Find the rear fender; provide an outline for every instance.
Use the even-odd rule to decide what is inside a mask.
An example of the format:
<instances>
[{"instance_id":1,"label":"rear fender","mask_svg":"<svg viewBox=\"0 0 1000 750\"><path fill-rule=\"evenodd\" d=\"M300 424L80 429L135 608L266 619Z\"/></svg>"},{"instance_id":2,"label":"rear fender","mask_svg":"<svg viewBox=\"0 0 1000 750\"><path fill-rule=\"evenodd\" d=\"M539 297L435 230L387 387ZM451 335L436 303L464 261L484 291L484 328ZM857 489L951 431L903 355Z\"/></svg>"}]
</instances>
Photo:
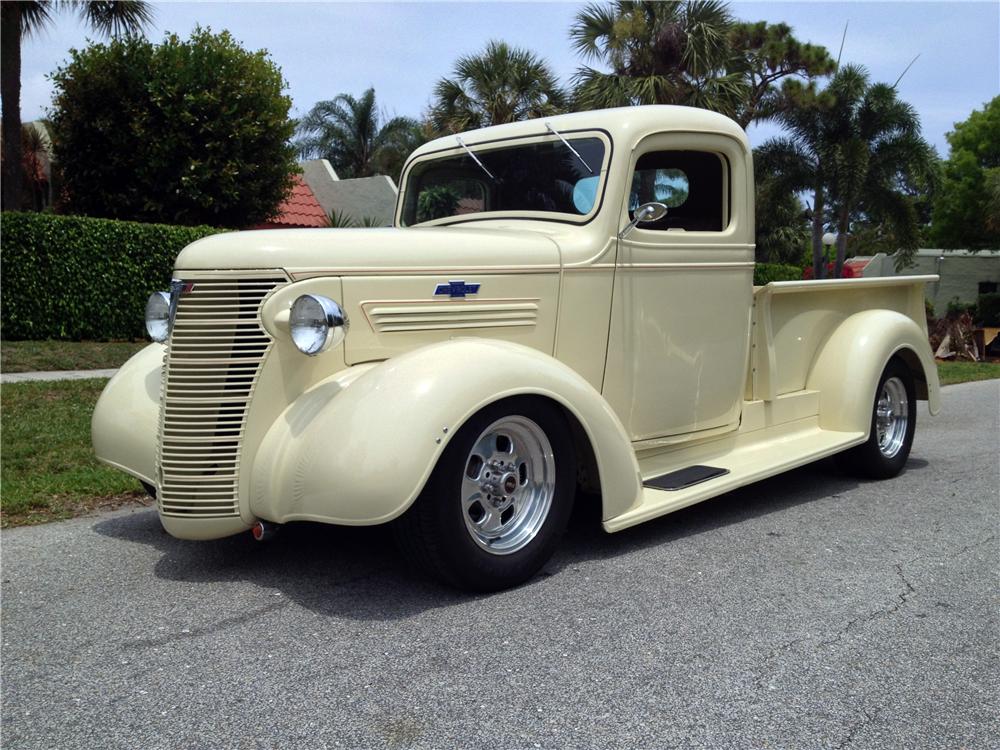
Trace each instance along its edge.
<instances>
[{"instance_id":1,"label":"rear fender","mask_svg":"<svg viewBox=\"0 0 1000 750\"><path fill-rule=\"evenodd\" d=\"M819 391L819 420L821 428L840 431L863 432L867 436L870 429L873 402L880 377L890 359L897 357L909 368L914 377L918 398L927 400L930 414L937 414L940 409L939 379L925 331L909 317L891 310L867 310L849 316L824 343L811 368L805 388Z\"/></svg>"},{"instance_id":2,"label":"rear fender","mask_svg":"<svg viewBox=\"0 0 1000 750\"><path fill-rule=\"evenodd\" d=\"M601 396L582 377L552 357L526 347L503 341L467 338L431 345L383 362L353 366L325 380L296 399L267 432L254 463L251 487L251 510L256 516L273 521L310 520L349 525L368 525L386 522L403 513L415 500L452 435L473 414L492 402L515 395L536 395L556 401L577 421L590 442L599 473L605 516L621 514L639 500L641 486L634 454L622 425Z\"/></svg>"}]
</instances>

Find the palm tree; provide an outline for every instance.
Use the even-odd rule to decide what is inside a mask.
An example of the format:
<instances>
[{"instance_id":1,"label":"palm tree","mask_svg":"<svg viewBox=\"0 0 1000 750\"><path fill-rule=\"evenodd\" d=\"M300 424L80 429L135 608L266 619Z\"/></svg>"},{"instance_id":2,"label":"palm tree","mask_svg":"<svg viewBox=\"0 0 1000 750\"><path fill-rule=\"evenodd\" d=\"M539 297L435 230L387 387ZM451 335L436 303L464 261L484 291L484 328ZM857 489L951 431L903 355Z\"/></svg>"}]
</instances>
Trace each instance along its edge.
<instances>
[{"instance_id":1,"label":"palm tree","mask_svg":"<svg viewBox=\"0 0 1000 750\"><path fill-rule=\"evenodd\" d=\"M833 98L825 92L817 92L814 86L804 87L792 87L786 90L778 119L789 135L770 139L754 150L755 172L769 176L769 189L776 195L804 192L812 193L812 205L809 211L814 279L823 278L825 270L823 242L827 199L826 152L827 145L823 130L827 112L833 105Z\"/></svg>"},{"instance_id":2,"label":"palm tree","mask_svg":"<svg viewBox=\"0 0 1000 750\"><path fill-rule=\"evenodd\" d=\"M808 238L807 212L798 195L775 181L763 170L761 161L755 157L755 207L755 229L756 261L762 263L775 263L801 266L801 260Z\"/></svg>"},{"instance_id":3,"label":"palm tree","mask_svg":"<svg viewBox=\"0 0 1000 750\"><path fill-rule=\"evenodd\" d=\"M704 107L735 117L747 93L747 83L741 73L726 71L731 59L730 33L733 27L733 19L726 3L719 0L691 0L684 2L634 2L620 0L606 5L590 4L578 13L570 32L574 48L588 61L604 63L611 72L603 72L588 66L581 67L574 76L576 106L580 108L599 108L640 104L677 104Z\"/></svg>"},{"instance_id":4,"label":"palm tree","mask_svg":"<svg viewBox=\"0 0 1000 750\"><path fill-rule=\"evenodd\" d=\"M52 21L54 12L66 8L73 8L93 31L104 36L116 37L138 32L152 20L153 12L148 3L141 0L94 0L90 2L79 0L37 0L29 1L13 0L0 3L0 97L2 101L3 171L2 208L15 210L20 207L22 175L20 104L21 44L26 37L39 32Z\"/></svg>"},{"instance_id":5,"label":"palm tree","mask_svg":"<svg viewBox=\"0 0 1000 750\"><path fill-rule=\"evenodd\" d=\"M463 56L456 62L452 77L439 80L434 90L430 119L439 132L456 132L554 114L564 111L565 95L559 86L556 77L546 62L528 50L510 46L501 41L490 41L482 54Z\"/></svg>"},{"instance_id":6,"label":"palm tree","mask_svg":"<svg viewBox=\"0 0 1000 750\"><path fill-rule=\"evenodd\" d=\"M912 197L914 184L928 181L933 174L934 153L920 134L919 118L914 108L898 98L896 88L884 83L870 84L866 69L859 66L844 66L831 81L829 89L836 98L836 105L829 114L825 125L830 165L828 170L833 224L837 232L835 273L838 278L845 259L847 242L853 220L884 224L894 237L903 257L915 250L918 242L919 226L916 208Z\"/></svg>"},{"instance_id":7,"label":"palm tree","mask_svg":"<svg viewBox=\"0 0 1000 750\"><path fill-rule=\"evenodd\" d=\"M934 152L920 135L919 120L911 105L899 100L894 85L870 84L867 72L860 66L848 65L838 70L824 91L817 93L810 87L790 87L785 93L786 100L776 117L790 135L765 142L755 153L761 167L781 189L812 192L813 202L811 213L814 278L824 276L822 236L827 225L838 231L834 275L839 277L844 263L851 223L880 224L894 237L903 259L914 250L918 241L917 214L912 197L915 185L933 180Z\"/></svg>"},{"instance_id":8,"label":"palm tree","mask_svg":"<svg viewBox=\"0 0 1000 750\"><path fill-rule=\"evenodd\" d=\"M418 122L408 117L394 117L388 120L377 110L374 88L368 88L359 99L345 93L328 100L318 102L301 121L298 131L303 135L296 144L302 157L326 158L341 177L349 178L370 176L376 174L389 174L397 178L407 154L425 140Z\"/></svg>"},{"instance_id":9,"label":"palm tree","mask_svg":"<svg viewBox=\"0 0 1000 750\"><path fill-rule=\"evenodd\" d=\"M48 122L41 121L22 125L22 167L24 178L24 185L30 193L31 210L40 211L52 204L53 194L52 182L54 174L52 156L52 147Z\"/></svg>"}]
</instances>

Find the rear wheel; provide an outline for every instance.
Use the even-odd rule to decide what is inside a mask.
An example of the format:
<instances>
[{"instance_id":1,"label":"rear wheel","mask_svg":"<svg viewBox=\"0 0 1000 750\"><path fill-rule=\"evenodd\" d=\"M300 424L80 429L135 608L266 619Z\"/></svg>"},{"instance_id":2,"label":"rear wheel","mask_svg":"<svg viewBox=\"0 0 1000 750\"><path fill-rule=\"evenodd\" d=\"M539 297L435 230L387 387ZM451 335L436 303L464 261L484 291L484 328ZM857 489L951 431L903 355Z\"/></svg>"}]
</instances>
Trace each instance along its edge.
<instances>
[{"instance_id":1,"label":"rear wheel","mask_svg":"<svg viewBox=\"0 0 1000 750\"><path fill-rule=\"evenodd\" d=\"M840 465L849 472L870 478L881 479L894 477L902 470L909 456L916 424L916 394L912 375L906 367L894 359L886 367L880 379L875 397L868 440L863 444L841 454L838 458Z\"/></svg>"},{"instance_id":2,"label":"rear wheel","mask_svg":"<svg viewBox=\"0 0 1000 750\"><path fill-rule=\"evenodd\" d=\"M417 501L393 526L398 544L409 558L432 575L466 590L489 591L515 586L533 576L552 555L570 516L575 488L575 466L569 429L564 416L554 405L536 398L518 397L493 404L472 417L452 438Z\"/></svg>"}]
</instances>

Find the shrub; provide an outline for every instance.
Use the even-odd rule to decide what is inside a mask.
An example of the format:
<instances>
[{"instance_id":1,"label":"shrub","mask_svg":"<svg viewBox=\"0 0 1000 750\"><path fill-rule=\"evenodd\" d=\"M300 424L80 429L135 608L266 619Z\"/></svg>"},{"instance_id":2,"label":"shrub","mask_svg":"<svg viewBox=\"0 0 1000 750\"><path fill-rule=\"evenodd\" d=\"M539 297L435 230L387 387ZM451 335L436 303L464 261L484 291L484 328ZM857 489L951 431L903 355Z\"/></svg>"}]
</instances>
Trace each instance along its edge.
<instances>
[{"instance_id":1,"label":"shrub","mask_svg":"<svg viewBox=\"0 0 1000 750\"><path fill-rule=\"evenodd\" d=\"M417 210L417 223L454 215L460 201L460 196L454 189L446 185L441 185L422 190L418 197Z\"/></svg>"},{"instance_id":2,"label":"shrub","mask_svg":"<svg viewBox=\"0 0 1000 750\"><path fill-rule=\"evenodd\" d=\"M987 293L979 295L977 308L978 318L978 322L983 326L996 327L1000 327L1000 293Z\"/></svg>"},{"instance_id":3,"label":"shrub","mask_svg":"<svg viewBox=\"0 0 1000 750\"><path fill-rule=\"evenodd\" d=\"M802 276L802 268L792 265L761 263L756 263L754 270L754 285L761 286L774 281L790 281L801 280Z\"/></svg>"},{"instance_id":4,"label":"shrub","mask_svg":"<svg viewBox=\"0 0 1000 750\"><path fill-rule=\"evenodd\" d=\"M976 313L976 303L971 303L962 301L956 296L951 299L947 304L946 317L950 319L955 319L967 314L974 317Z\"/></svg>"},{"instance_id":5,"label":"shrub","mask_svg":"<svg viewBox=\"0 0 1000 750\"><path fill-rule=\"evenodd\" d=\"M282 93L284 82L280 71L264 51L248 52L227 32L216 34L197 27L187 42L171 34L158 46L140 37L128 37L71 51L71 61L51 75L55 90L51 120L57 160L63 174L66 212L96 217L176 224L248 227L270 219L289 192L296 168L295 151L289 142L295 123L288 117L292 99Z\"/></svg>"},{"instance_id":6,"label":"shrub","mask_svg":"<svg viewBox=\"0 0 1000 750\"><path fill-rule=\"evenodd\" d=\"M74 340L136 339L145 336L143 319L146 300L153 291L167 289L177 253L190 242L224 230L208 227L183 227L54 215L4 212L0 229L2 233L3 296L0 305L1 332L4 339L51 339Z\"/></svg>"},{"instance_id":7,"label":"shrub","mask_svg":"<svg viewBox=\"0 0 1000 750\"><path fill-rule=\"evenodd\" d=\"M859 278L858 273L850 266L844 265L841 270L840 278ZM814 269L810 266L802 270L801 278L807 280L814 280ZM833 262L826 263L826 279L833 279L835 266Z\"/></svg>"}]
</instances>

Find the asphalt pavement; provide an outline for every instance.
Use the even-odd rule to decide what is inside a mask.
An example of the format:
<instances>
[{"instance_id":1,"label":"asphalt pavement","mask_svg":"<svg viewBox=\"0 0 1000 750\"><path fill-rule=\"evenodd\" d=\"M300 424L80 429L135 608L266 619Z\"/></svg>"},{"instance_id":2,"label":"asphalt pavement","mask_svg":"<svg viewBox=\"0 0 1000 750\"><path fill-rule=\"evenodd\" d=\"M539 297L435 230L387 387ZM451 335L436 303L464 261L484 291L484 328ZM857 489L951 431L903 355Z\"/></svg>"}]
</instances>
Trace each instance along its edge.
<instances>
[{"instance_id":1,"label":"asphalt pavement","mask_svg":"<svg viewBox=\"0 0 1000 750\"><path fill-rule=\"evenodd\" d=\"M1000 380L944 388L944 413L931 420L922 405L916 441L906 472L888 482L860 482L841 475L827 460L615 535L600 532L586 506L579 509L561 550L539 578L516 590L474 598L428 583L403 565L384 530L292 525L266 545L244 536L213 542L180 542L163 533L153 510L137 510L2 532L2 744L4 749L357 748L997 748L1000 671L998 624Z\"/></svg>"}]
</instances>

